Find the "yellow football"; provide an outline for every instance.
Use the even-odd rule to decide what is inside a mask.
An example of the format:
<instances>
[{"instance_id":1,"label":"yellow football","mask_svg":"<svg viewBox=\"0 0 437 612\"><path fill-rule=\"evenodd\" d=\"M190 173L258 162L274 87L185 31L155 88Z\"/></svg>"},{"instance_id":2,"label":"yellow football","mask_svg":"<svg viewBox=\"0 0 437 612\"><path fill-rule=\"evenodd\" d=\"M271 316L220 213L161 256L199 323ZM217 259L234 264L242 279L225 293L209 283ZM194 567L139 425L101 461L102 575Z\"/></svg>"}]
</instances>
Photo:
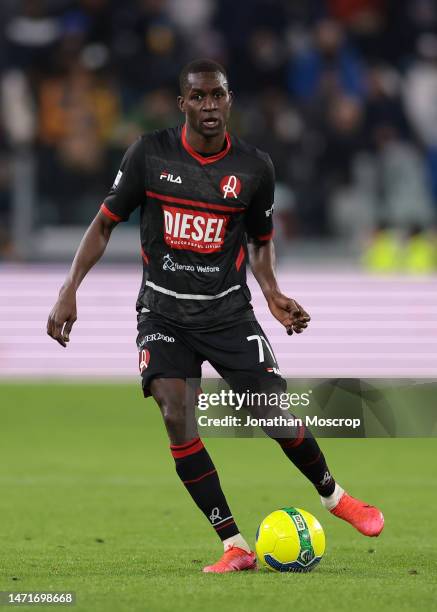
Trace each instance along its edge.
<instances>
[{"instance_id":1,"label":"yellow football","mask_svg":"<svg viewBox=\"0 0 437 612\"><path fill-rule=\"evenodd\" d=\"M307 511L297 508L289 507L277 510L268 515L261 523L256 534L256 550L259 560L270 570L278 572L308 572L314 569L320 561L325 551L325 535L322 527L317 519Z\"/></svg>"}]
</instances>

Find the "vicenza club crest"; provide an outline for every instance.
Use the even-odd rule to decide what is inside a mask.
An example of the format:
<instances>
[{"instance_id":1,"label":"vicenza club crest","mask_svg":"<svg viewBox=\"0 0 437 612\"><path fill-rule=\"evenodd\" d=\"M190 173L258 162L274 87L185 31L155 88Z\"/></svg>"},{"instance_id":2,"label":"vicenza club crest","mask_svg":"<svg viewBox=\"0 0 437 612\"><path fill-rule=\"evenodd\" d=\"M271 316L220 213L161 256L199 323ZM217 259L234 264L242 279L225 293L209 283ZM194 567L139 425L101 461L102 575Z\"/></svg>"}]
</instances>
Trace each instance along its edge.
<instances>
[{"instance_id":1,"label":"vicenza club crest","mask_svg":"<svg viewBox=\"0 0 437 612\"><path fill-rule=\"evenodd\" d=\"M163 257L163 270L176 271L176 266L169 253Z\"/></svg>"},{"instance_id":2,"label":"vicenza club crest","mask_svg":"<svg viewBox=\"0 0 437 612\"><path fill-rule=\"evenodd\" d=\"M149 350L146 348L142 350L141 351L139 355L140 361L139 366L140 370L140 374L142 374L145 368L146 369L147 368L150 360L150 354Z\"/></svg>"},{"instance_id":3,"label":"vicenza club crest","mask_svg":"<svg viewBox=\"0 0 437 612\"><path fill-rule=\"evenodd\" d=\"M224 199L232 198L236 199L241 191L242 185L240 179L234 175L228 175L223 177L220 183L220 189L223 195Z\"/></svg>"}]
</instances>

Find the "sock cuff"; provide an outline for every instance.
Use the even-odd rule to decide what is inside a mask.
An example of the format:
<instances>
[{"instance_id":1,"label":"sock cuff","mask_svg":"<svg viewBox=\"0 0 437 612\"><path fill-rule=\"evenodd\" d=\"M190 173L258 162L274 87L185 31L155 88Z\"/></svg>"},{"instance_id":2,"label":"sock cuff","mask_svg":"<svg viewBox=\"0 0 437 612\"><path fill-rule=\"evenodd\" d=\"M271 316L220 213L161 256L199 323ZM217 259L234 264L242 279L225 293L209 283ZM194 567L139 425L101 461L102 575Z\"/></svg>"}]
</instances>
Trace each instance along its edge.
<instances>
[{"instance_id":1,"label":"sock cuff","mask_svg":"<svg viewBox=\"0 0 437 612\"><path fill-rule=\"evenodd\" d=\"M336 482L334 492L329 496L325 497L321 496L321 500L322 504L326 509L330 511L335 508L338 503L345 492L343 488Z\"/></svg>"},{"instance_id":2,"label":"sock cuff","mask_svg":"<svg viewBox=\"0 0 437 612\"><path fill-rule=\"evenodd\" d=\"M172 456L176 459L185 457L196 453L203 449L204 447L203 443L199 437L197 437L183 444L179 445L170 445L170 449Z\"/></svg>"}]
</instances>

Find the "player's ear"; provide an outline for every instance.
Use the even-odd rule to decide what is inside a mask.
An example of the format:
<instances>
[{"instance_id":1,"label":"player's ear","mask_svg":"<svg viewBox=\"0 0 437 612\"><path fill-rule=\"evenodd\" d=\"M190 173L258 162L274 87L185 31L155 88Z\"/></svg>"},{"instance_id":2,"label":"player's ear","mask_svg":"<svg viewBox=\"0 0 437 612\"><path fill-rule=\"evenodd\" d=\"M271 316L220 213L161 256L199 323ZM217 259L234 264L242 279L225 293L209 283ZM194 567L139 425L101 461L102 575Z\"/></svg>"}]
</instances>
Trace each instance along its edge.
<instances>
[{"instance_id":1,"label":"player's ear","mask_svg":"<svg viewBox=\"0 0 437 612\"><path fill-rule=\"evenodd\" d=\"M184 105L185 99L182 95L179 95L177 98L177 103L180 110L180 111L184 113L185 111Z\"/></svg>"},{"instance_id":2,"label":"player's ear","mask_svg":"<svg viewBox=\"0 0 437 612\"><path fill-rule=\"evenodd\" d=\"M232 106L232 104L234 100L234 95L233 91L229 91L228 93L229 97L229 106Z\"/></svg>"}]
</instances>

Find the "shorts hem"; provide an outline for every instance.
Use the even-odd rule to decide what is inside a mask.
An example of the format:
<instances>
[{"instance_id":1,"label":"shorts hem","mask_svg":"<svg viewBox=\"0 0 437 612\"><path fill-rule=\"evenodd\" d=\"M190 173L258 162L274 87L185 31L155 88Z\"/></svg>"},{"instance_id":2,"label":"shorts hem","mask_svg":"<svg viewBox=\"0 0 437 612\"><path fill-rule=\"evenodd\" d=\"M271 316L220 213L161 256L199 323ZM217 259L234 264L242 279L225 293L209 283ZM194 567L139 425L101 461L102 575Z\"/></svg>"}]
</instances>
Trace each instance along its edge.
<instances>
[{"instance_id":1,"label":"shorts hem","mask_svg":"<svg viewBox=\"0 0 437 612\"><path fill-rule=\"evenodd\" d=\"M151 397L150 386L151 382L156 379L179 379L185 381L192 378L199 378L200 380L201 375L187 375L188 374L175 371L176 372L170 372L153 374L142 379L142 386L143 394L145 398Z\"/></svg>"}]
</instances>

